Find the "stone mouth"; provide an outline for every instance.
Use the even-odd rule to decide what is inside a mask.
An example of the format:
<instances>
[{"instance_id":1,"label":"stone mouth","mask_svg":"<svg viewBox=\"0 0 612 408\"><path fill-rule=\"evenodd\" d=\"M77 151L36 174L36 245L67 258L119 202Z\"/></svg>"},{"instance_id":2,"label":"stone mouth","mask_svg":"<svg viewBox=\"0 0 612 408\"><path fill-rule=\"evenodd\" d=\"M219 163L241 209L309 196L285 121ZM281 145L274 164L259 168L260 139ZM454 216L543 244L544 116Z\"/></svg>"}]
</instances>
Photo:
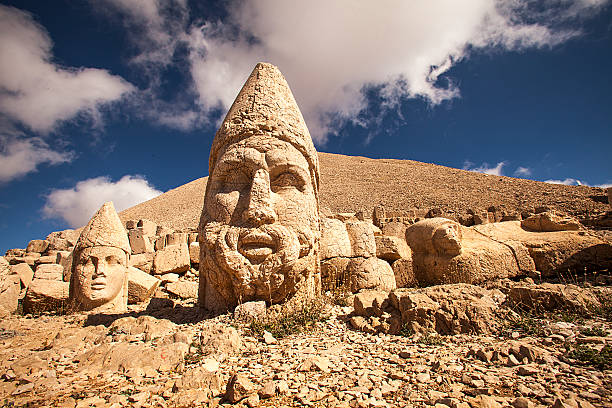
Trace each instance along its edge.
<instances>
[{"instance_id":1,"label":"stone mouth","mask_svg":"<svg viewBox=\"0 0 612 408\"><path fill-rule=\"evenodd\" d=\"M102 290L106 288L107 284L106 280L104 279L97 279L93 281L91 285L91 289L96 290Z\"/></svg>"},{"instance_id":2,"label":"stone mouth","mask_svg":"<svg viewBox=\"0 0 612 408\"><path fill-rule=\"evenodd\" d=\"M263 262L267 257L275 252L277 248L276 241L268 234L258 231L252 231L241 237L238 246L238 251L250 261L251 263L256 264Z\"/></svg>"}]
</instances>

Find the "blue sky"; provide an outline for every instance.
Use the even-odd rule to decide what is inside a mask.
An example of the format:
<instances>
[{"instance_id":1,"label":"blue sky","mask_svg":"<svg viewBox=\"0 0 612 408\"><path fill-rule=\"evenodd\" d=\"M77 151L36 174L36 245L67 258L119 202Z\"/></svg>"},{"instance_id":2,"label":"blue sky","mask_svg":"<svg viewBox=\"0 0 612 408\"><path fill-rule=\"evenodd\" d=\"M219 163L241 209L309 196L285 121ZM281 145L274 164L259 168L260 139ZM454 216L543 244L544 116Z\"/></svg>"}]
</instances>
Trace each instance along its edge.
<instances>
[{"instance_id":1,"label":"blue sky","mask_svg":"<svg viewBox=\"0 0 612 408\"><path fill-rule=\"evenodd\" d=\"M492 0L407 2L403 0L384 2L349 0L300 2L276 0L206 2L182 0L96 0L43 2L39 0L0 1L0 252L26 244L53 231L83 225L105 200L113 200L120 210L207 174L208 151L218 124L257 61L276 63L285 75L304 114L317 148L322 151L379 158L410 159L477 171L547 181L603 186L612 184L612 8L609 0Z\"/></svg>"}]
</instances>

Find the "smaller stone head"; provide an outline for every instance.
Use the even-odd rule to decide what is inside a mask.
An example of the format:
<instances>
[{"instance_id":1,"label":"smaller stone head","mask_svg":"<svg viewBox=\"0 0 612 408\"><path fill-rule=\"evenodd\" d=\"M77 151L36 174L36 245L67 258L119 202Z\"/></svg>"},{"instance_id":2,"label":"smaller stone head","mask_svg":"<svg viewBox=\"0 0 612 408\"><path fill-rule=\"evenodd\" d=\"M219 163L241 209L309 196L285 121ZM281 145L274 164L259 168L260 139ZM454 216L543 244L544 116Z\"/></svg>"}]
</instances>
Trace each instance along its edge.
<instances>
[{"instance_id":1,"label":"smaller stone head","mask_svg":"<svg viewBox=\"0 0 612 408\"><path fill-rule=\"evenodd\" d=\"M95 310L113 312L122 312L127 310L127 270L129 255L131 251L126 233L112 203L107 201L89 222L82 232L76 244L73 255L73 268L70 285L70 294L71 302L75 310L86 311Z\"/></svg>"},{"instance_id":2,"label":"smaller stone head","mask_svg":"<svg viewBox=\"0 0 612 408\"><path fill-rule=\"evenodd\" d=\"M406 232L406 238L409 245L414 253L422 255L433 255L447 257L452 257L460 254L462 247L462 234L460 225L456 222L449 219L441 218L430 218L418 222L409 227Z\"/></svg>"}]
</instances>

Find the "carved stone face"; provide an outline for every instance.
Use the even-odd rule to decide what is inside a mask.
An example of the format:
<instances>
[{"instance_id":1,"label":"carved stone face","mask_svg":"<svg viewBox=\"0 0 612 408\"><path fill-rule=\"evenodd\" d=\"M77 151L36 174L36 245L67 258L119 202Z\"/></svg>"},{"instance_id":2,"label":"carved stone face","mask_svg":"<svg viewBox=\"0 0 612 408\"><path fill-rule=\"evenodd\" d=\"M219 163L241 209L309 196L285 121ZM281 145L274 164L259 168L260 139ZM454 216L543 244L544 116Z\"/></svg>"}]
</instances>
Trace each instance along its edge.
<instances>
[{"instance_id":1,"label":"carved stone face","mask_svg":"<svg viewBox=\"0 0 612 408\"><path fill-rule=\"evenodd\" d=\"M462 238L461 234L460 227L457 223L450 221L437 227L434 232L432 240L438 254L443 255L454 256L460 254L462 246L461 245Z\"/></svg>"},{"instance_id":2,"label":"carved stone face","mask_svg":"<svg viewBox=\"0 0 612 408\"><path fill-rule=\"evenodd\" d=\"M75 295L84 309L91 309L112 301L120 294L125 282L127 271L127 255L122 249L108 246L96 246L83 249L78 254L75 260L74 272Z\"/></svg>"},{"instance_id":3,"label":"carved stone face","mask_svg":"<svg viewBox=\"0 0 612 408\"><path fill-rule=\"evenodd\" d=\"M208 181L202 218L201 244L206 266L208 292L214 292L215 302L224 307L231 307L240 302L254 300L265 300L271 303L281 302L295 293L299 284L315 268L319 231L318 206L310 170L305 157L291 144L266 135L256 135L230 145L218 159Z\"/></svg>"}]
</instances>

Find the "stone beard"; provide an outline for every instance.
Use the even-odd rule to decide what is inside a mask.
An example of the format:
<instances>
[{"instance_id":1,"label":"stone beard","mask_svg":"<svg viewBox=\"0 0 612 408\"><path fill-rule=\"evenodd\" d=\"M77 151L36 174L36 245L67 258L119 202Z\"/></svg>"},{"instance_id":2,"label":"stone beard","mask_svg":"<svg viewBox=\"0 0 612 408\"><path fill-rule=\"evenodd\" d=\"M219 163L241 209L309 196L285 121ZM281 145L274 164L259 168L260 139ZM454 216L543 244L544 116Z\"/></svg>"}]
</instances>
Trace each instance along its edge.
<instances>
[{"instance_id":1,"label":"stone beard","mask_svg":"<svg viewBox=\"0 0 612 408\"><path fill-rule=\"evenodd\" d=\"M109 246L95 246L79 250L75 255L72 277L74 299L77 310L111 309L118 311L125 308L123 304L125 303L127 276L127 264L128 256L123 249Z\"/></svg>"},{"instance_id":2,"label":"stone beard","mask_svg":"<svg viewBox=\"0 0 612 408\"><path fill-rule=\"evenodd\" d=\"M200 271L200 302L206 309L219 311L233 308L240 303L255 300L264 300L270 304L281 303L301 292L308 297L317 292L318 280L318 245L320 233L315 169L311 169L307 160L292 144L264 134L252 136L229 145L219 156L209 177L200 227L201 264Z\"/></svg>"}]
</instances>

